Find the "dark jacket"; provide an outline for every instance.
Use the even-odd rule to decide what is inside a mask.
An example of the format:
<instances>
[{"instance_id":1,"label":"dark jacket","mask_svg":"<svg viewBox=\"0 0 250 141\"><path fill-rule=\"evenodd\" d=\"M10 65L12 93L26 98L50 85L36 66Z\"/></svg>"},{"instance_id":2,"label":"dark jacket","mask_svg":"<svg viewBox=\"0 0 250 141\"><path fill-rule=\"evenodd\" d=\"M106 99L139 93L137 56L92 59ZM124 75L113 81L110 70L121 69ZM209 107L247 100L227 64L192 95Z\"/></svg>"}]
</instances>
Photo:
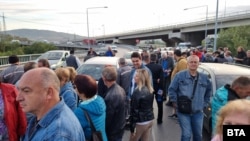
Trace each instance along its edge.
<instances>
[{"instance_id":1,"label":"dark jacket","mask_svg":"<svg viewBox=\"0 0 250 141\"><path fill-rule=\"evenodd\" d=\"M141 91L137 88L135 89L131 98L131 111L130 126L130 130L133 134L137 122L142 122L149 121L154 119L153 106L154 95L150 93L147 87L143 86L141 90Z\"/></svg>"},{"instance_id":2,"label":"dark jacket","mask_svg":"<svg viewBox=\"0 0 250 141\"><path fill-rule=\"evenodd\" d=\"M108 89L105 98L104 98L106 106L106 131L108 139L108 141L113 141L114 139L121 138L124 132L126 120L125 115L125 91L119 85L115 83L109 88Z\"/></svg>"},{"instance_id":3,"label":"dark jacket","mask_svg":"<svg viewBox=\"0 0 250 141\"><path fill-rule=\"evenodd\" d=\"M98 95L99 95L103 98L105 98L107 90L108 90L107 86L105 85L103 79L101 78L103 77L99 78L98 83L98 90L97 91Z\"/></svg>"},{"instance_id":4,"label":"dark jacket","mask_svg":"<svg viewBox=\"0 0 250 141\"><path fill-rule=\"evenodd\" d=\"M240 51L239 53L238 51L236 58L241 59L243 59L247 56L245 51ZM243 64L243 61L236 60L235 63Z\"/></svg>"},{"instance_id":5,"label":"dark jacket","mask_svg":"<svg viewBox=\"0 0 250 141\"><path fill-rule=\"evenodd\" d=\"M246 57L243 61L243 64L246 65L250 66L250 58Z\"/></svg>"},{"instance_id":6,"label":"dark jacket","mask_svg":"<svg viewBox=\"0 0 250 141\"><path fill-rule=\"evenodd\" d=\"M160 82L158 84L158 81L156 80L161 79L162 75L163 75L163 71L161 65L158 64L154 62L150 62L150 63L146 65L150 70L152 74L153 82L154 92L156 92L160 89L162 89L161 85L162 86Z\"/></svg>"},{"instance_id":7,"label":"dark jacket","mask_svg":"<svg viewBox=\"0 0 250 141\"><path fill-rule=\"evenodd\" d=\"M75 68L76 70L78 68L78 64L77 63L76 58L72 53L66 60L67 67L68 66L70 66Z\"/></svg>"}]
</instances>

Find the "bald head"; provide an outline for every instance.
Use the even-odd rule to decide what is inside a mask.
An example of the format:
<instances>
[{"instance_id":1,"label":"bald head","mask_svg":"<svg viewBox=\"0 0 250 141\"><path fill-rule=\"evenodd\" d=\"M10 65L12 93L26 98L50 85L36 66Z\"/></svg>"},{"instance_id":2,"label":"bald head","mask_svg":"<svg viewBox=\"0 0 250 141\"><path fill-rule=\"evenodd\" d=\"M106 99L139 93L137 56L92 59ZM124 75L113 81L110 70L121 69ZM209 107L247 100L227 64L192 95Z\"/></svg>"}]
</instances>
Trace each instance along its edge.
<instances>
[{"instance_id":1,"label":"bald head","mask_svg":"<svg viewBox=\"0 0 250 141\"><path fill-rule=\"evenodd\" d=\"M24 80L28 80L30 82L34 83L38 83L38 86L40 83L40 86L44 88L49 88L47 87L51 86L57 90L59 93L60 89L60 82L57 76L54 71L48 68L42 67L43 68L39 68L33 69L23 74L23 75L20 80L20 81Z\"/></svg>"},{"instance_id":2,"label":"bald head","mask_svg":"<svg viewBox=\"0 0 250 141\"><path fill-rule=\"evenodd\" d=\"M16 99L20 104L24 112L27 112L32 113L37 116L37 120L39 120L52 108L60 101L59 93L60 89L60 83L58 78L54 71L44 67L40 68L38 68L30 70L23 74L17 86L19 94L18 94Z\"/></svg>"}]
</instances>

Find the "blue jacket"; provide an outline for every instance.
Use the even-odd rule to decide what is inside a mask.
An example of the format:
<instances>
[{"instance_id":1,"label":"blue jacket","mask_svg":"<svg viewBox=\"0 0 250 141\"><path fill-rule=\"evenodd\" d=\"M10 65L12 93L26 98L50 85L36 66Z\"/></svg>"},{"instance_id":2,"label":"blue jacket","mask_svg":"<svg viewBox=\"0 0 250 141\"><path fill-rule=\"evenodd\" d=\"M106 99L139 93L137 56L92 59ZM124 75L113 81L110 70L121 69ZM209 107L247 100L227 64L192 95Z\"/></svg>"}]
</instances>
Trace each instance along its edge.
<instances>
[{"instance_id":1,"label":"blue jacket","mask_svg":"<svg viewBox=\"0 0 250 141\"><path fill-rule=\"evenodd\" d=\"M221 108L222 107L228 103L228 101L236 99L239 99L239 97L236 93L235 91L230 88L230 85L226 84L227 85L223 86L217 90L216 91L215 95L213 96L211 104L212 108L212 129L213 133L214 133L217 120L218 112Z\"/></svg>"},{"instance_id":2,"label":"blue jacket","mask_svg":"<svg viewBox=\"0 0 250 141\"><path fill-rule=\"evenodd\" d=\"M184 95L189 97L190 98L191 98L193 90L194 80L190 74L188 70L183 70L179 72L178 72L172 81L169 87L168 92L170 100L170 101L175 102L177 102L177 92L179 96ZM207 75L203 74L204 73L199 73L199 77L193 99L192 100L192 108L193 112L203 111L203 108L208 106L209 100L210 100L211 90L211 83ZM198 77L194 78L197 79L197 78Z\"/></svg>"},{"instance_id":3,"label":"blue jacket","mask_svg":"<svg viewBox=\"0 0 250 141\"><path fill-rule=\"evenodd\" d=\"M77 94L73 87L71 82L67 82L63 87L61 87L59 95L60 95L61 98L62 96L67 106L68 106L73 112L75 108L76 110L77 104Z\"/></svg>"},{"instance_id":4,"label":"blue jacket","mask_svg":"<svg viewBox=\"0 0 250 141\"><path fill-rule=\"evenodd\" d=\"M97 131L101 131L103 139L105 139L102 141L107 141L107 137L105 129L106 110L106 106L104 101L103 98L98 95L95 95L94 97L88 100L81 102L79 106L74 112L80 122L81 125L87 140L90 140L91 134L91 129L87 119L86 118L83 109L85 109L88 113Z\"/></svg>"},{"instance_id":5,"label":"blue jacket","mask_svg":"<svg viewBox=\"0 0 250 141\"><path fill-rule=\"evenodd\" d=\"M61 101L58 103L43 116L37 124L36 128L31 136L29 136L29 134L36 123L36 118L38 117L33 116L29 122L28 127L22 141L74 141L85 141L85 137L81 126L78 120L72 111L66 105L63 100L62 98Z\"/></svg>"}]
</instances>

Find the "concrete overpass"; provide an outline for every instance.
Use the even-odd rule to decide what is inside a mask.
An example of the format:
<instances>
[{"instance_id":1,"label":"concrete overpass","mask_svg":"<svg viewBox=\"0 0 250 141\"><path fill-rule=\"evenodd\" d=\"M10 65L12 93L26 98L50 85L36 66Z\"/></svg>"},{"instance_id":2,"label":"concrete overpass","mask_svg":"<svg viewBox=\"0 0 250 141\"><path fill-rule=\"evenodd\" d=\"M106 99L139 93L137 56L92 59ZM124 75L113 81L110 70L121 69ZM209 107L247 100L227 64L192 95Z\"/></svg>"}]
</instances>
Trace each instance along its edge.
<instances>
[{"instance_id":1,"label":"concrete overpass","mask_svg":"<svg viewBox=\"0 0 250 141\"><path fill-rule=\"evenodd\" d=\"M189 41L195 46L200 45L202 40L205 38L205 26L207 22L207 35L212 34L214 34L215 21L215 17L208 17L208 19L206 23L206 19L202 19L195 21L188 22L182 23L178 23L159 27L155 27L144 29L139 29L137 30L120 33L115 34L105 35L105 42L110 43L120 43L125 44L136 45L136 39L142 40L155 39L161 39L166 42L166 46L175 46L177 42L178 43L184 41ZM246 25L250 25L250 10L246 11L243 11L231 13L225 14L227 15L222 15L218 17L218 31L221 29L226 29L230 27L233 27ZM99 36L95 37L95 39L100 42L104 40L104 36Z\"/></svg>"}]
</instances>

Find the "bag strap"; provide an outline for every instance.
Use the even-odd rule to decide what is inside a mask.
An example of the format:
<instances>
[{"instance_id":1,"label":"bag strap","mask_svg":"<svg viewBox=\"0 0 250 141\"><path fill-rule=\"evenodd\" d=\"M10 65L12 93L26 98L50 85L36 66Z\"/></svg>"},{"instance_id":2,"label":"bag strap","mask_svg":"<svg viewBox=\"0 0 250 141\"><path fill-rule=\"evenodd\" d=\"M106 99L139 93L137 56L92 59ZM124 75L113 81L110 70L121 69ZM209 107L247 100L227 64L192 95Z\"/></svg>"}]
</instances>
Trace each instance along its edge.
<instances>
[{"instance_id":1,"label":"bag strap","mask_svg":"<svg viewBox=\"0 0 250 141\"><path fill-rule=\"evenodd\" d=\"M197 84L199 77L199 73L197 71L197 78L195 80L193 89L191 99L193 99L195 92ZM177 97L178 99L179 95L177 92Z\"/></svg>"},{"instance_id":2,"label":"bag strap","mask_svg":"<svg viewBox=\"0 0 250 141\"><path fill-rule=\"evenodd\" d=\"M195 80L193 90L191 99L193 99L195 92L197 84L199 77L199 73L197 71L197 78Z\"/></svg>"},{"instance_id":3,"label":"bag strap","mask_svg":"<svg viewBox=\"0 0 250 141\"><path fill-rule=\"evenodd\" d=\"M96 130L90 117L88 113L85 109L82 108L84 112L85 116L89 123L93 134L93 132L96 132Z\"/></svg>"}]
</instances>

